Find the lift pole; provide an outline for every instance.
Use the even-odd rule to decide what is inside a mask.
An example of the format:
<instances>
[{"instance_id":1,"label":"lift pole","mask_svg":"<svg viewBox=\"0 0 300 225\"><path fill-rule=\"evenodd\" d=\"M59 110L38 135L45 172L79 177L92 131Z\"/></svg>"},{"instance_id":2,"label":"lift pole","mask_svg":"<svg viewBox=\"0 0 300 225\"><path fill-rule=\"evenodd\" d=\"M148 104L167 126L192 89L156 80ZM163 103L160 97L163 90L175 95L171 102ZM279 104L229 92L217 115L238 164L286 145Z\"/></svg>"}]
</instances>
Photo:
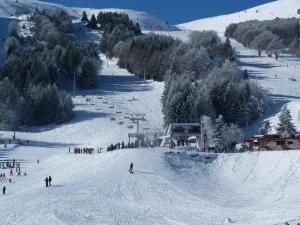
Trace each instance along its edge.
<instances>
[{"instance_id":1,"label":"lift pole","mask_svg":"<svg viewBox=\"0 0 300 225\"><path fill-rule=\"evenodd\" d=\"M140 141L139 134L140 128L139 130L140 123L141 121L145 121L145 114L131 114L131 121L136 124L137 124L137 128L136 133L138 141L138 146L140 146Z\"/></svg>"}]
</instances>

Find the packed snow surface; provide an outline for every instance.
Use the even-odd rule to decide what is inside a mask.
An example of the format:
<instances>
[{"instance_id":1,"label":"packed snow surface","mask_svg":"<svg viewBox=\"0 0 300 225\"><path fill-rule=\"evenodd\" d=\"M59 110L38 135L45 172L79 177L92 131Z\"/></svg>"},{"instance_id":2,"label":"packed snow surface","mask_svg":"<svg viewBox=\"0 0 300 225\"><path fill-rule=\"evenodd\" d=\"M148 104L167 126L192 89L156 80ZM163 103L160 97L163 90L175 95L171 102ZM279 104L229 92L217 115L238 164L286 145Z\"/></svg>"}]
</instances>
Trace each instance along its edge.
<instances>
[{"instance_id":1,"label":"packed snow surface","mask_svg":"<svg viewBox=\"0 0 300 225\"><path fill-rule=\"evenodd\" d=\"M229 24L234 23L242 22L250 20L271 20L277 18L290 18L295 17L299 18L299 14L297 12L300 7L300 0L278 0L273 2L262 5L239 12L227 15L212 17L189 22L177 25L178 28L185 30L215 30L221 33L224 33L226 28Z\"/></svg>"},{"instance_id":2,"label":"packed snow surface","mask_svg":"<svg viewBox=\"0 0 300 225\"><path fill-rule=\"evenodd\" d=\"M7 195L1 196L0 207L1 211L0 218L2 224L35 225L44 224L69 225L80 224L150 224L172 225L177 224L208 224L215 225L231 223L249 225L283 224L284 220L293 225L299 222L300 204L299 176L300 151L280 152L259 152L251 153L214 155L192 154L183 150L171 154L165 148L141 149L130 149L91 155L80 155L68 153L68 146L64 143L52 143L43 148L43 143L29 142L28 146L13 146L9 149L1 152L1 160L14 158L21 162L23 172L27 171L27 176L12 176L12 184L4 180L0 183L7 186ZM53 179L51 188L44 187L44 178L51 175ZM134 162L134 175L128 172L129 163ZM35 163L38 158L40 163Z\"/></svg>"}]
</instances>

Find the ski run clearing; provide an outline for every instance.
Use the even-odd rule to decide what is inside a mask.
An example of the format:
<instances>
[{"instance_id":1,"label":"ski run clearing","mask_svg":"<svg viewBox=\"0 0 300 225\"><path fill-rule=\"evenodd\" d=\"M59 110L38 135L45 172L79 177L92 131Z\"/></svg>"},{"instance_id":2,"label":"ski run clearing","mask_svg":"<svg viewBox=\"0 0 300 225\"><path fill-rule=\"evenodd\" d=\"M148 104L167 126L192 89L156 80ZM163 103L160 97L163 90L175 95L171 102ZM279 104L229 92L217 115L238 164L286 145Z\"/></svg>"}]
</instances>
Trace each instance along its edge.
<instances>
[{"instance_id":1,"label":"ski run clearing","mask_svg":"<svg viewBox=\"0 0 300 225\"><path fill-rule=\"evenodd\" d=\"M146 119L143 123L143 128L150 128L151 133L162 131L163 119L160 100L163 90L163 84L149 80L145 82L122 69L118 68L116 59L107 59L102 54L103 68L99 78L99 88L92 91L77 92L74 99L76 117L71 121L61 125L52 125L21 130L17 136L24 144L14 143L8 144L8 149L0 148L0 162L15 159L21 163L22 174L26 172L27 176L9 176L9 170L0 170L8 175L6 180L0 180L0 187L7 186L6 196L0 196L0 225L7 225L130 225L219 225L226 224L249 225L282 225L287 221L292 225L296 225L300 220L300 151L257 152L234 154L206 154L184 149L170 153L167 148L127 149L90 155L69 153L68 149L76 146L81 147L107 148L111 143L128 142L128 132L135 132L135 125L127 118L133 113L144 113ZM290 55L281 55L278 61L265 55L258 57L256 52L245 48L232 39L232 44L237 52L241 67L248 70L252 79L268 90L275 102L274 107L264 119L269 119L274 127L277 122L277 115L283 105L287 104L291 111L295 123L300 130L300 102L299 75L300 60ZM209 21L209 27L187 27L191 30L216 29L222 37L222 30L218 30L218 23L212 18L204 21ZM186 40L190 31L162 32ZM296 9L297 0L282 0L270 3L276 9L284 2L288 2ZM44 180L46 176L53 176L52 187L46 188ZM260 120L250 128L249 132L256 133ZM1 132L1 138L11 138L12 132ZM134 175L127 172L131 161L134 165ZM8 183L8 178L12 178L12 183ZM268 6L261 6L262 10ZM289 80L294 77L296 81Z\"/></svg>"}]
</instances>

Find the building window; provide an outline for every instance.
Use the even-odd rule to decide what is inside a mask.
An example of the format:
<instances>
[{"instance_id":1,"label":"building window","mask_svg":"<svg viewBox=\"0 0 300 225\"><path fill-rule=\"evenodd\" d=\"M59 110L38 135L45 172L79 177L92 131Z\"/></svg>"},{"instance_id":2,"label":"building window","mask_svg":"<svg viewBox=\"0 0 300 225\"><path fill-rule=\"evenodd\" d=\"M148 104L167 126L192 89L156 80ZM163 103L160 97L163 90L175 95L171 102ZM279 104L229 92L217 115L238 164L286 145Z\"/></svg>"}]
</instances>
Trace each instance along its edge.
<instances>
[{"instance_id":1,"label":"building window","mask_svg":"<svg viewBox=\"0 0 300 225\"><path fill-rule=\"evenodd\" d=\"M288 141L289 146L290 145L293 144L293 141Z\"/></svg>"},{"instance_id":2,"label":"building window","mask_svg":"<svg viewBox=\"0 0 300 225\"><path fill-rule=\"evenodd\" d=\"M284 145L285 143L285 141L277 141L276 144L279 145Z\"/></svg>"}]
</instances>

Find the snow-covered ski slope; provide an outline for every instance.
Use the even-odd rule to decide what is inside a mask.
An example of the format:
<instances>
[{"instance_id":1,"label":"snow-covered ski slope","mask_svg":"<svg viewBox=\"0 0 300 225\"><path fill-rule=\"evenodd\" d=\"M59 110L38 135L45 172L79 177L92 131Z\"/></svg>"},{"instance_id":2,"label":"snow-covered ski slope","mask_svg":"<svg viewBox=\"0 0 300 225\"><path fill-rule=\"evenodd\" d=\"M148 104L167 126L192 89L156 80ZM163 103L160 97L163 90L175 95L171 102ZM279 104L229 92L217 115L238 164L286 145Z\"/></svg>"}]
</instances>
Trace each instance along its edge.
<instances>
[{"instance_id":1,"label":"snow-covered ski slope","mask_svg":"<svg viewBox=\"0 0 300 225\"><path fill-rule=\"evenodd\" d=\"M60 125L53 125L24 129L17 133L17 138L24 141L29 140L28 144L9 144L7 150L0 144L0 161L15 159L21 162L22 175L25 171L28 176L8 176L9 170L0 169L0 173L5 173L13 182L0 180L0 188L6 184L8 194L0 197L0 224L9 225L122 225L215 225L229 224L246 225L282 225L287 221L292 225L296 225L300 220L300 151L272 152L260 152L236 154L203 155L192 151L179 150L178 153L170 153L164 148L120 150L91 155L75 155L68 152L68 148L73 146L100 147L106 148L109 144L128 140L127 134L136 130L127 128L132 125L127 117L132 113L145 113L146 121L142 127L150 127L153 132L162 128L162 119L160 98L163 90L163 84L152 81L144 81L117 67L115 59L110 60L101 55L104 62L102 71L99 75L99 88L93 91L78 92L74 98L76 116L73 121ZM242 47L239 43L231 42L238 53L241 66L251 71L251 77L268 90L278 103L278 111L282 104L288 102L294 116L298 114L299 84L288 80L292 75L299 80L297 72L300 65L298 59L288 55L281 56L278 61L264 56L260 58L256 57L256 52ZM164 33L186 40L189 31ZM52 188L44 188L44 180L46 176L53 176ZM130 162L134 163L134 174L127 173ZM12 132L0 132L2 138L11 137ZM213 26L204 29L214 29ZM272 114L277 112L275 107Z\"/></svg>"},{"instance_id":2,"label":"snow-covered ski slope","mask_svg":"<svg viewBox=\"0 0 300 225\"><path fill-rule=\"evenodd\" d=\"M242 69L247 69L250 74L250 78L266 89L274 101L274 106L265 117L253 124L249 127L248 135L256 135L263 119L270 120L274 133L278 122L278 115L282 106L286 104L291 111L294 122L300 131L300 95L299 86L300 78L299 69L300 67L299 58L288 54L282 54L277 62L274 58L268 58L265 53L262 57L257 57L257 51L246 48L234 40L231 40L233 47L237 53L239 67L240 65ZM220 37L224 40L224 31L229 24L250 20L264 20L275 19L276 17L285 18L300 17L300 15L296 13L300 7L300 0L278 0L273 2L262 5L246 10L237 13L198 20L183 24L177 25L183 31L169 32L159 31L156 33L166 34L185 41L188 41L188 36L192 31L211 30L217 31ZM291 78L295 78L297 81L291 81Z\"/></svg>"},{"instance_id":3,"label":"snow-covered ski slope","mask_svg":"<svg viewBox=\"0 0 300 225\"><path fill-rule=\"evenodd\" d=\"M69 7L61 4L53 3L45 1L33 0L18 0L18 2L15 0L0 0L0 17L10 17L16 14L25 14L33 12L36 8L49 10L53 11L58 10L65 10L72 16L76 18L81 18L82 12L86 11L89 17L93 14L97 16L100 11L107 12L113 12L126 13L134 22L138 22L143 30L166 30L164 31L179 30L175 27L146 12L126 9L117 9L113 8L107 9L80 8L76 7Z\"/></svg>"},{"instance_id":4,"label":"snow-covered ski slope","mask_svg":"<svg viewBox=\"0 0 300 225\"><path fill-rule=\"evenodd\" d=\"M25 146L21 146L1 152L1 160L14 158L21 161L22 171L27 172L27 176L18 177L13 175L11 185L6 181L0 181L7 186L7 195L0 196L1 224L8 225L38 225L42 224L69 225L129 224L134 225L172 225L176 224L185 225L218 225L231 223L241 225L269 225L282 224L287 220L293 225L300 221L300 188L300 172L299 168L300 158L300 152L296 151L284 152L264 152L203 156L205 155L192 156L184 151L177 153L170 153L162 148L121 150L112 152L90 155L75 155L68 152L68 146L63 144L49 144L47 148L38 143L33 142ZM45 188L43 180L49 175L53 177L52 188ZM128 172L129 163L134 162L134 175ZM35 163L38 158L40 163Z\"/></svg>"},{"instance_id":5,"label":"snow-covered ski slope","mask_svg":"<svg viewBox=\"0 0 300 225\"><path fill-rule=\"evenodd\" d=\"M111 144L118 142L128 142L128 132L132 133L136 132L136 126L130 120L132 114L141 113L145 114L146 121L141 123L141 130L144 128L150 128L149 132L161 132L163 127L163 119L161 111L161 104L160 100L163 89L163 83L156 82L151 80L144 81L122 69L118 68L116 59L107 60L103 54L101 57L104 61L103 68L99 77L99 87L95 90L78 92L73 99L75 107L75 118L70 122L60 125L53 125L24 129L18 132L18 138L51 143L68 143L78 145L105 148ZM11 133L6 133L5 137L11 137ZM135 127L130 130L130 126Z\"/></svg>"},{"instance_id":6,"label":"snow-covered ski slope","mask_svg":"<svg viewBox=\"0 0 300 225\"><path fill-rule=\"evenodd\" d=\"M282 18L287 18L298 17L299 19L300 14L297 14L297 10L300 9L300 0L278 0L273 2L262 5L249 9L239 12L227 15L220 16L209 18L202 19L181 24L177 25L180 29L187 30L202 30L213 29L223 34L228 25L232 23L236 23L251 20L269 20L277 18L275 17Z\"/></svg>"},{"instance_id":7,"label":"snow-covered ski slope","mask_svg":"<svg viewBox=\"0 0 300 225\"><path fill-rule=\"evenodd\" d=\"M272 126L272 133L275 133L278 122L278 116L282 107L285 105L290 109L294 122L298 130L300 130L300 91L299 87L300 77L299 71L300 65L299 57L287 54L281 54L278 60L269 57L264 53L261 58L257 56L257 51L246 48L234 40L231 39L232 45L237 53L238 63L242 69L247 69L252 80L256 82L266 90L275 103L266 115L250 127L249 134L253 135L258 133L258 129L261 125L262 120L266 119L270 121ZM291 78L297 80L292 82Z\"/></svg>"}]
</instances>

